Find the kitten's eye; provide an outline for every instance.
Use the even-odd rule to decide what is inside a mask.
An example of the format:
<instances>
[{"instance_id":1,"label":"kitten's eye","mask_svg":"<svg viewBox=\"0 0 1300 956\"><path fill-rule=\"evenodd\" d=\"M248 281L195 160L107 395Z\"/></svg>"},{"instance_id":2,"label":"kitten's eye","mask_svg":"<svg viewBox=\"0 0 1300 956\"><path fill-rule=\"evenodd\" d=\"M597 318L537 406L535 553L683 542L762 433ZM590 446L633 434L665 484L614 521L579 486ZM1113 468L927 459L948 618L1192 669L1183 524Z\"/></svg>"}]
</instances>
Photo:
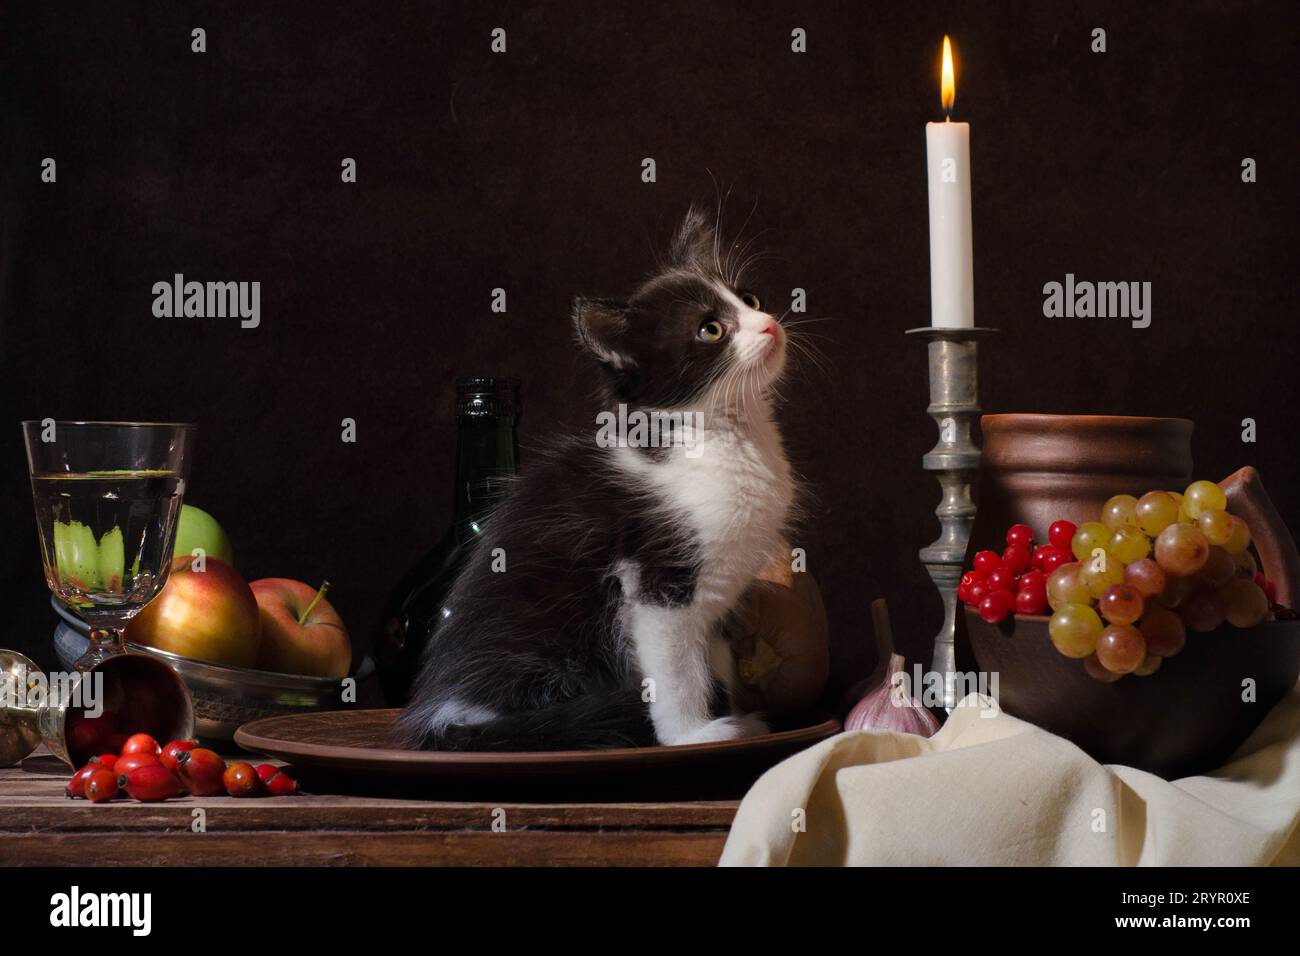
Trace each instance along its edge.
<instances>
[{"instance_id":1,"label":"kitten's eye","mask_svg":"<svg viewBox=\"0 0 1300 956\"><path fill-rule=\"evenodd\" d=\"M698 333L698 338L702 341L711 343L720 341L724 337L725 331L724 327L718 320L707 320L700 325Z\"/></svg>"},{"instance_id":2,"label":"kitten's eye","mask_svg":"<svg viewBox=\"0 0 1300 956\"><path fill-rule=\"evenodd\" d=\"M745 291L741 291L737 295L743 303L748 307L756 311L761 311L761 302L757 295L751 292Z\"/></svg>"}]
</instances>

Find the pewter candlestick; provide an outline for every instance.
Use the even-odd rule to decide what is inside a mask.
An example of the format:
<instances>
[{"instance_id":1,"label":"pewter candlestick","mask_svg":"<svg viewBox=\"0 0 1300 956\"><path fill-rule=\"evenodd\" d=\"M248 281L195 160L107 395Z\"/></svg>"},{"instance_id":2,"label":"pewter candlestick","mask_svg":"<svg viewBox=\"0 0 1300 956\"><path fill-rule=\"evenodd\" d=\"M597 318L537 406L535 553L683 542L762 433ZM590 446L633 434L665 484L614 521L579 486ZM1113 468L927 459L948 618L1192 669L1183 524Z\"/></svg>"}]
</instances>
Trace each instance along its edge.
<instances>
[{"instance_id":1,"label":"pewter candlestick","mask_svg":"<svg viewBox=\"0 0 1300 956\"><path fill-rule=\"evenodd\" d=\"M930 402L927 411L939 427L939 441L923 458L923 470L934 472L942 490L942 499L935 512L942 530L937 540L918 552L944 603L944 623L935 638L931 670L943 675L943 706L950 713L957 703L955 643L957 612L956 590L962 576L969 537L976 510L971 491L978 472L981 452L972 439L972 422L978 414L977 340L996 331L988 328L947 328L923 327L906 332L928 339Z\"/></svg>"}]
</instances>

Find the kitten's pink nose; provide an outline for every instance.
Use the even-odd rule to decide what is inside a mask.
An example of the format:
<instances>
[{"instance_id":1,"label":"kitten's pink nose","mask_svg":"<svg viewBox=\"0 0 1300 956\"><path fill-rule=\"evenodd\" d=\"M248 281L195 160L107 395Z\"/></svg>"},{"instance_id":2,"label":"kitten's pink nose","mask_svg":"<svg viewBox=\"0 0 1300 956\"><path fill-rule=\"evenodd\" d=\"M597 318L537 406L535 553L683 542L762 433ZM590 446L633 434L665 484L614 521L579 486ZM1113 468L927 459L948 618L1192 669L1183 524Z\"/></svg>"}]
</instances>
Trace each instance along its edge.
<instances>
[{"instance_id":1,"label":"kitten's pink nose","mask_svg":"<svg viewBox=\"0 0 1300 956\"><path fill-rule=\"evenodd\" d=\"M760 332L760 334L766 334L774 336L778 335L778 327L776 322L769 322Z\"/></svg>"}]
</instances>

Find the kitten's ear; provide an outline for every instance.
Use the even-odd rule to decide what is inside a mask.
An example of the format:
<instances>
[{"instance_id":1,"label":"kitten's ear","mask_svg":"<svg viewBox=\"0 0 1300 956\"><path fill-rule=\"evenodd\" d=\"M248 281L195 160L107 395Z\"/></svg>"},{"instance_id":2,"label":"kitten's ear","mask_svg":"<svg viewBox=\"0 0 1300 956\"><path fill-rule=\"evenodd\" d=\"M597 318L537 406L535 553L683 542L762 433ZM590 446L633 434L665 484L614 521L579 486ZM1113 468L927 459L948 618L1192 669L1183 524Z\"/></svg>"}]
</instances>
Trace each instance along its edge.
<instances>
[{"instance_id":1,"label":"kitten's ear","mask_svg":"<svg viewBox=\"0 0 1300 956\"><path fill-rule=\"evenodd\" d=\"M716 237L714 229L702 207L692 204L675 235L669 249L671 264L683 268L693 268L712 271L717 259Z\"/></svg>"},{"instance_id":2,"label":"kitten's ear","mask_svg":"<svg viewBox=\"0 0 1300 956\"><path fill-rule=\"evenodd\" d=\"M617 300L577 297L574 302L573 313L574 326L580 343L601 361L620 369L631 362L621 347L621 341L627 325L626 312L626 303Z\"/></svg>"}]
</instances>

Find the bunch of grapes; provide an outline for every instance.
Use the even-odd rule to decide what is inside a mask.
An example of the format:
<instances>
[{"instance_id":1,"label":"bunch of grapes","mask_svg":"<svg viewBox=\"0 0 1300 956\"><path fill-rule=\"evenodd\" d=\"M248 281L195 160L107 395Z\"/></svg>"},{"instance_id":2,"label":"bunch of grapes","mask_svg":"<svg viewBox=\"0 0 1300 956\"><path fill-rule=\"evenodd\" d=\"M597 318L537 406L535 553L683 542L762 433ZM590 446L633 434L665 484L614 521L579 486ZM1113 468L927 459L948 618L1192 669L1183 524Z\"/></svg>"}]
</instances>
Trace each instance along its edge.
<instances>
[{"instance_id":1,"label":"bunch of grapes","mask_svg":"<svg viewBox=\"0 0 1300 956\"><path fill-rule=\"evenodd\" d=\"M1069 548L1077 527L1069 521L1056 521L1049 530L1049 543L1035 545L1031 528L1023 523L1012 526L1006 534L1006 547L1001 555L992 550L980 551L974 557L972 570L963 575L957 591L960 600L977 608L984 620L995 623L1014 613L1035 615L1045 613L1049 604L1047 586L1050 575L1073 559Z\"/></svg>"},{"instance_id":2,"label":"bunch of grapes","mask_svg":"<svg viewBox=\"0 0 1300 956\"><path fill-rule=\"evenodd\" d=\"M1214 481L1194 481L1182 494L1155 490L1140 497L1119 494L1106 502L1099 520L1076 527L1068 522L1055 522L1049 535L1052 549L1069 552L1047 572L1043 596L1053 612L1048 629L1055 647L1066 656L1082 660L1086 671L1098 681L1112 682L1130 673L1145 676L1156 672L1164 659L1183 650L1188 631L1209 632L1226 622L1238 628L1253 628L1275 610L1276 588L1260 573L1249 549L1251 538L1246 522L1226 510L1226 495ZM995 586L988 571L981 577L964 576L959 593L967 603L977 604L984 620L1000 621L1012 607L1018 613L1043 613L1033 601L989 599ZM975 572L981 571L977 554Z\"/></svg>"}]
</instances>

